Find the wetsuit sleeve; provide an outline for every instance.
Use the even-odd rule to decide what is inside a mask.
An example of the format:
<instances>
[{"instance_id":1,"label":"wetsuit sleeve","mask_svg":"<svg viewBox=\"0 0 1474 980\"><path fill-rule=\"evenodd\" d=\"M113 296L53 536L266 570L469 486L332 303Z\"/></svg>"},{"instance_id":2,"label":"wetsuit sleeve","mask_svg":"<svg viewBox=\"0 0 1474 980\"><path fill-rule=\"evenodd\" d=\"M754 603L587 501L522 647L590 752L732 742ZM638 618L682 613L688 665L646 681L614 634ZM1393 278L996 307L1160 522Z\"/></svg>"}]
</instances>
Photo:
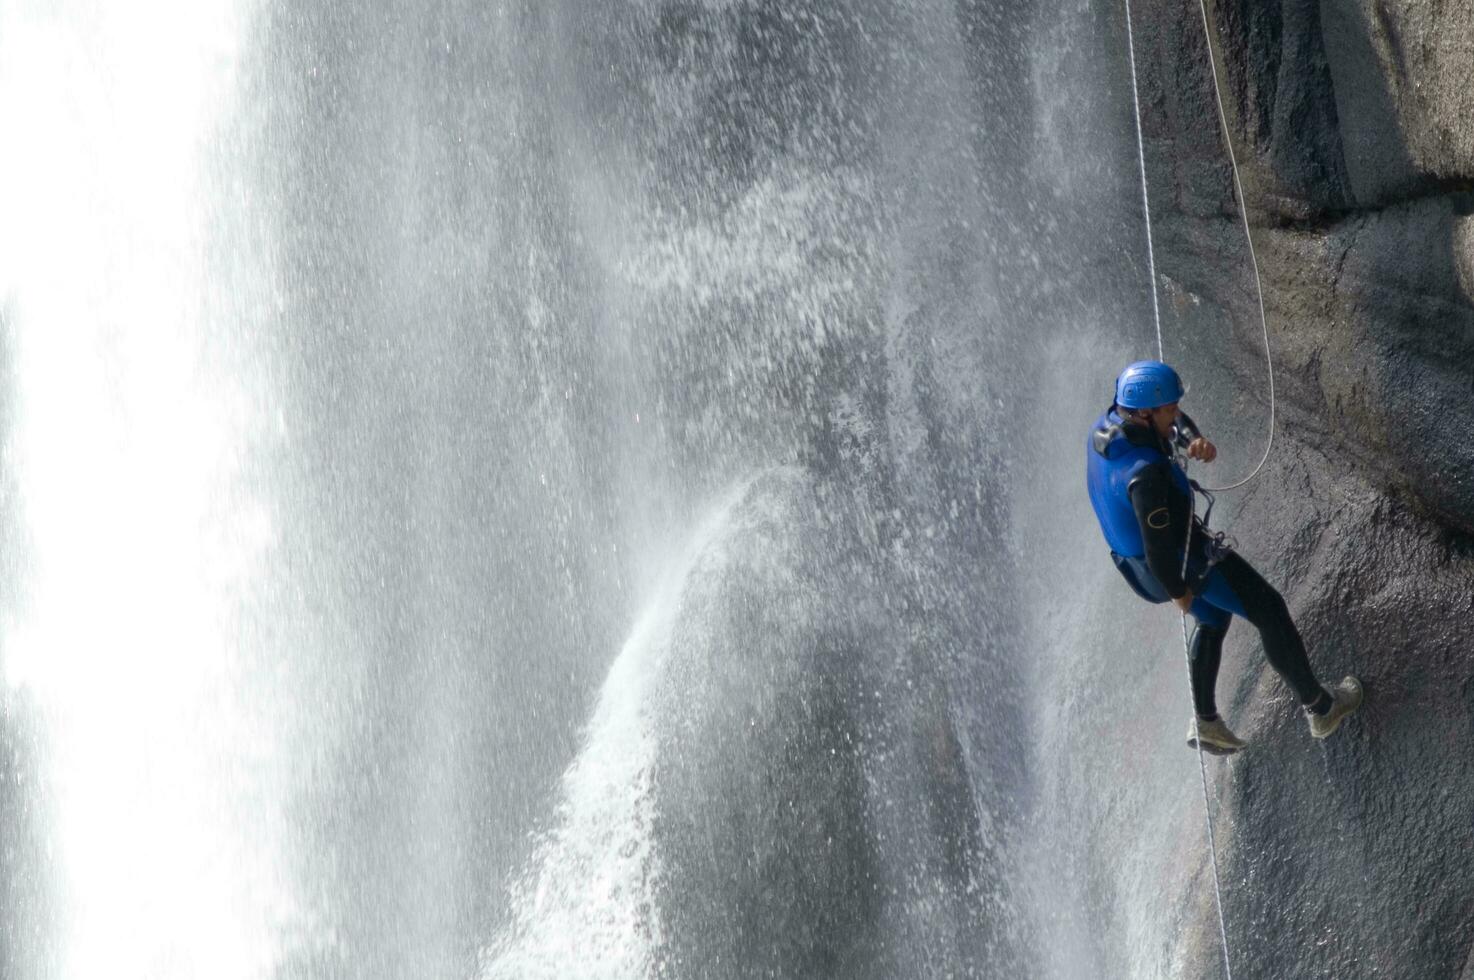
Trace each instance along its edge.
<instances>
[{"instance_id":1,"label":"wetsuit sleeve","mask_svg":"<svg viewBox=\"0 0 1474 980\"><path fill-rule=\"evenodd\" d=\"M1180 412L1176 425L1176 436L1174 440L1178 447L1186 449L1193 439L1202 437L1201 433L1190 416L1184 412Z\"/></svg>"},{"instance_id":2,"label":"wetsuit sleeve","mask_svg":"<svg viewBox=\"0 0 1474 980\"><path fill-rule=\"evenodd\" d=\"M1188 515L1184 494L1174 486L1169 462L1164 461L1148 466L1133 478L1129 486L1129 494L1140 528L1145 548L1145 559L1150 570L1171 597L1178 598L1187 591L1181 567Z\"/></svg>"}]
</instances>

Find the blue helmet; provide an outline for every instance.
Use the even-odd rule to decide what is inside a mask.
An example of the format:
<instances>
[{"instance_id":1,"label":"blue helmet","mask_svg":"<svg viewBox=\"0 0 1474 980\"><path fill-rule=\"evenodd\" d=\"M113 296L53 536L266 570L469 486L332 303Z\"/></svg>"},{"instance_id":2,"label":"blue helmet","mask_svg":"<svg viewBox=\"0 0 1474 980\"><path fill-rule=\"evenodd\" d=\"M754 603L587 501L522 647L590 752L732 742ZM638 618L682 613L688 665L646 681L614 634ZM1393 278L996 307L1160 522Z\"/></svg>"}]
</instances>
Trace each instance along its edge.
<instances>
[{"instance_id":1,"label":"blue helmet","mask_svg":"<svg viewBox=\"0 0 1474 980\"><path fill-rule=\"evenodd\" d=\"M1185 395L1186 389L1176 371L1162 361L1148 361L1133 362L1123 370L1116 381L1115 403L1121 407L1131 409L1150 409L1177 402Z\"/></svg>"}]
</instances>

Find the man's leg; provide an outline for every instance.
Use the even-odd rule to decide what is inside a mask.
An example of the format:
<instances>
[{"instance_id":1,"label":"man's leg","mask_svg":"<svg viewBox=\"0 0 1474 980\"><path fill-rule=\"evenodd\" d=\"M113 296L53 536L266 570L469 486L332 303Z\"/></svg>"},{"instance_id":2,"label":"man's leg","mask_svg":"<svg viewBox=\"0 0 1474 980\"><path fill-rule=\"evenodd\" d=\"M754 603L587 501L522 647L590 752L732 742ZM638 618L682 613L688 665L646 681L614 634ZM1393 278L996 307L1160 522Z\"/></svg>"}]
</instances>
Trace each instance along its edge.
<instances>
[{"instance_id":1,"label":"man's leg","mask_svg":"<svg viewBox=\"0 0 1474 980\"><path fill-rule=\"evenodd\" d=\"M1231 609L1225 609L1206 600L1204 596L1198 595L1190 609L1197 622L1189 647L1190 670L1195 710L1200 719L1209 720L1217 717L1215 690L1221 659L1222 644L1231 620Z\"/></svg>"},{"instance_id":2,"label":"man's leg","mask_svg":"<svg viewBox=\"0 0 1474 980\"><path fill-rule=\"evenodd\" d=\"M1238 554L1230 552L1216 567L1205 583L1198 601L1232 612L1249 620L1259 631L1268 661L1292 689L1301 702L1316 714L1326 714L1333 702L1331 695L1319 684L1309 664L1304 645L1281 595L1271 586Z\"/></svg>"},{"instance_id":3,"label":"man's leg","mask_svg":"<svg viewBox=\"0 0 1474 980\"><path fill-rule=\"evenodd\" d=\"M1228 612L1197 599L1190 608L1198 622L1188 648L1190 675L1196 719L1188 730L1187 745L1217 754L1228 754L1242 749L1246 743L1231 731L1217 714L1215 695L1216 680L1221 659L1222 642L1232 618Z\"/></svg>"},{"instance_id":4,"label":"man's leg","mask_svg":"<svg viewBox=\"0 0 1474 980\"><path fill-rule=\"evenodd\" d=\"M1191 681L1195 712L1202 720L1211 720L1218 717L1215 697L1216 681L1220 666L1222 646L1229 620L1225 615L1222 625L1214 625L1200 619L1192 637L1189 649Z\"/></svg>"}]
</instances>

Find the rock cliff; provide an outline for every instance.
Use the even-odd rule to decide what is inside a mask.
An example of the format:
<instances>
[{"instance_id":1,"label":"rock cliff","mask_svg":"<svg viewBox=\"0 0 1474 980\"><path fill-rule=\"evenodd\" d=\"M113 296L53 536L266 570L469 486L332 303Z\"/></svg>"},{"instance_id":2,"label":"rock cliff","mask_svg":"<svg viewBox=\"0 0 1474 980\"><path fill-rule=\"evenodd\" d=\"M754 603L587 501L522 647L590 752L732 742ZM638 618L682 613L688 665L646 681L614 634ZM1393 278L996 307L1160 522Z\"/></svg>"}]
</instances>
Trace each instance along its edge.
<instances>
[{"instance_id":1,"label":"rock cliff","mask_svg":"<svg viewBox=\"0 0 1474 980\"><path fill-rule=\"evenodd\" d=\"M1209 5L1214 45L1264 279L1280 417L1277 449L1258 484L1230 498L1223 515L1270 577L1284 587L1324 681L1353 671L1367 684L1367 706L1343 735L1314 748L1248 630L1231 639L1249 670L1234 696L1220 683L1220 705L1257 741L1253 752L1210 770L1218 800L1229 940L1239 977L1467 977L1473 936L1469 753L1474 691L1469 633L1474 607L1474 446L1466 437L1474 414L1474 125L1474 7L1435 0L1222 0ZM1217 137L1208 55L1197 5L1148 0L1136 9L1149 167L1159 220L1159 263L1170 335L1211 338L1231 320L1232 341L1196 343L1183 359L1191 369L1230 372L1237 390L1211 400L1219 429L1251 436L1267 400L1259 327L1227 163ZM1172 958L1191 976L1215 976L1221 967L1211 891L1196 874L1182 884L1186 913Z\"/></svg>"}]
</instances>

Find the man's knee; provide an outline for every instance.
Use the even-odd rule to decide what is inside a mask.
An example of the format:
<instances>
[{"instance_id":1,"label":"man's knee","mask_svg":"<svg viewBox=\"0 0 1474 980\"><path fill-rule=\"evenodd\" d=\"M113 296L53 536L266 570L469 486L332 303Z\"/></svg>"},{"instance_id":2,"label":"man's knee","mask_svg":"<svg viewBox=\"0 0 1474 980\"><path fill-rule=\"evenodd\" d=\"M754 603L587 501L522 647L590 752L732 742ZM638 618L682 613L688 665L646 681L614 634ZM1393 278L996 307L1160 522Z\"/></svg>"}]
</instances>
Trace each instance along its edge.
<instances>
[{"instance_id":1,"label":"man's knee","mask_svg":"<svg viewBox=\"0 0 1474 980\"><path fill-rule=\"evenodd\" d=\"M1261 594L1254 596L1252 600L1244 603L1251 622L1260 629L1280 627L1293 624L1288 606L1282 595L1271 587L1266 586Z\"/></svg>"},{"instance_id":2,"label":"man's knee","mask_svg":"<svg viewBox=\"0 0 1474 980\"><path fill-rule=\"evenodd\" d=\"M1191 612L1200 628L1206 627L1220 632L1226 631L1232 621L1232 613L1223 603L1210 586L1206 593L1197 595L1192 605Z\"/></svg>"},{"instance_id":3,"label":"man's knee","mask_svg":"<svg viewBox=\"0 0 1474 980\"><path fill-rule=\"evenodd\" d=\"M1204 622L1200 620L1193 633L1189 646L1190 654L1194 660L1207 656L1216 656L1221 649L1229 623L1215 624Z\"/></svg>"},{"instance_id":4,"label":"man's knee","mask_svg":"<svg viewBox=\"0 0 1474 980\"><path fill-rule=\"evenodd\" d=\"M1240 557L1234 554L1220 566L1226 581L1243 607L1245 616L1251 623L1262 630L1266 626L1280 625L1290 621L1288 605L1281 594Z\"/></svg>"}]
</instances>

